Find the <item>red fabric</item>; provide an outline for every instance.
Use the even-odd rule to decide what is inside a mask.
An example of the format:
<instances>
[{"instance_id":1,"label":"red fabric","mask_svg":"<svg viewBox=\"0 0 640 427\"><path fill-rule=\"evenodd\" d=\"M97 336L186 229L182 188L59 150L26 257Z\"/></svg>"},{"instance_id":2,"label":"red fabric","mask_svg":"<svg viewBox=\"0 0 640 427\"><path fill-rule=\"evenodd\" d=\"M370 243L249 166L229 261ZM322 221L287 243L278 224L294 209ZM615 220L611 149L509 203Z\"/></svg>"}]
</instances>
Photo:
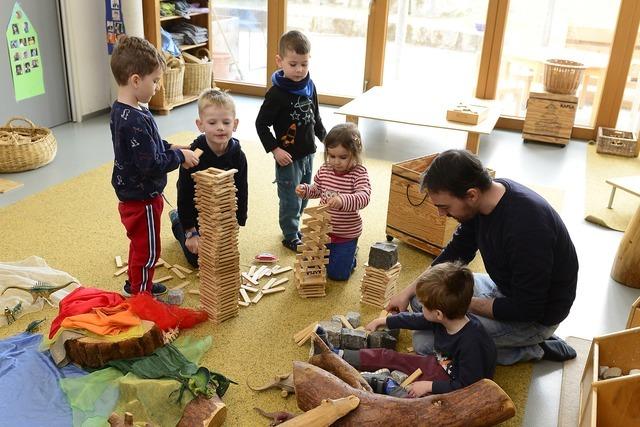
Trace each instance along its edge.
<instances>
[{"instance_id":1,"label":"red fabric","mask_svg":"<svg viewBox=\"0 0 640 427\"><path fill-rule=\"evenodd\" d=\"M186 329L191 328L197 324L207 320L208 316L205 311L182 308L172 305L166 304L156 300L149 293L140 293L129 298L127 302L131 306L131 310L142 319L152 321L163 331L178 327L181 329Z\"/></svg>"},{"instance_id":2,"label":"red fabric","mask_svg":"<svg viewBox=\"0 0 640 427\"><path fill-rule=\"evenodd\" d=\"M102 307L113 307L121 304L125 299L118 293L106 291L94 288L79 287L61 300L59 307L59 314L52 322L49 338L53 337L60 327L63 320L67 317L80 314L84 314L90 312L95 308Z\"/></svg>"},{"instance_id":3,"label":"red fabric","mask_svg":"<svg viewBox=\"0 0 640 427\"><path fill-rule=\"evenodd\" d=\"M137 201L119 201L118 208L122 222L127 232L127 236L130 240L128 263L128 273L132 295L141 292L151 292L156 262L160 256L161 249L160 234L160 220L164 204L161 194L152 199Z\"/></svg>"},{"instance_id":4,"label":"red fabric","mask_svg":"<svg viewBox=\"0 0 640 427\"><path fill-rule=\"evenodd\" d=\"M402 353L387 349L375 348L371 349L363 349L359 350L360 364L361 362L360 371L374 371L378 369L385 368L392 370L399 370L410 375L419 367L423 374L415 380L420 381L450 381L449 377L433 355L421 355Z\"/></svg>"}]
</instances>

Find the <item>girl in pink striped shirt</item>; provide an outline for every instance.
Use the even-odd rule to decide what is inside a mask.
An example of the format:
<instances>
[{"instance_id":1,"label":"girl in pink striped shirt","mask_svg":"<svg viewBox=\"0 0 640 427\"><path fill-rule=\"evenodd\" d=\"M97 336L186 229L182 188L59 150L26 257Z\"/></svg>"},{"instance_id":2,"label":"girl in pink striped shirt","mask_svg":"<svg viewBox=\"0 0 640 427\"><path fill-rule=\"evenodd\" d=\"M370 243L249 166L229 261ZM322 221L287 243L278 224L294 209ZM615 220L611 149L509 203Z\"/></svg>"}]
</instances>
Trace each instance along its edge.
<instances>
[{"instance_id":1,"label":"girl in pink striped shirt","mask_svg":"<svg viewBox=\"0 0 640 427\"><path fill-rule=\"evenodd\" d=\"M362 232L362 220L358 212L369 204L371 188L368 174L366 168L361 163L362 145L360 133L355 125L351 123L345 123L334 126L323 141L325 148L324 154L325 162L316 173L313 184L301 184L296 187L296 192L299 197L305 199L320 198L320 203L328 205L330 209L332 230L330 234L331 241L327 246L330 251L327 275L330 279L343 281L348 280L356 264L356 257L357 241Z\"/></svg>"}]
</instances>

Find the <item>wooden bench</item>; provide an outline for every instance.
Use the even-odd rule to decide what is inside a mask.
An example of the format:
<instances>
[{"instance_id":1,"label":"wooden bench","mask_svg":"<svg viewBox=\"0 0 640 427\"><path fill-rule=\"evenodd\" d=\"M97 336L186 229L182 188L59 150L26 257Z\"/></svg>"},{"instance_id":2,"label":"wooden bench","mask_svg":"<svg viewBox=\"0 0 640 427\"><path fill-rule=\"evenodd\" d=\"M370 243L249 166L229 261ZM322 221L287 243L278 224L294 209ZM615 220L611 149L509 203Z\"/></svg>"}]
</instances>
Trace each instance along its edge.
<instances>
[{"instance_id":1,"label":"wooden bench","mask_svg":"<svg viewBox=\"0 0 640 427\"><path fill-rule=\"evenodd\" d=\"M616 191L618 188L629 193L634 195L640 197L640 175L638 176L634 176L620 177L610 178L605 180L606 183L612 186L612 188L607 208L611 209Z\"/></svg>"}]
</instances>

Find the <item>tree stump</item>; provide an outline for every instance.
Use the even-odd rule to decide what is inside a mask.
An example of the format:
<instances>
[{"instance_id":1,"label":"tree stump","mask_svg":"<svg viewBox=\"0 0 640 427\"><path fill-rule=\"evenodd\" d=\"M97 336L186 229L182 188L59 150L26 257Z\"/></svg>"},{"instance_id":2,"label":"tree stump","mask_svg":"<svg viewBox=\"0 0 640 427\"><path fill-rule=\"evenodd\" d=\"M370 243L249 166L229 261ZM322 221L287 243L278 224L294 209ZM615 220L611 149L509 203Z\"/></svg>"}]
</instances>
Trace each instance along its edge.
<instances>
[{"instance_id":1,"label":"tree stump","mask_svg":"<svg viewBox=\"0 0 640 427\"><path fill-rule=\"evenodd\" d=\"M463 389L441 395L433 395L421 398L403 399L367 392L350 386L332 374L308 363L295 361L293 370L297 404L301 410L307 411L320 405L323 399L337 399L353 395L359 398L360 403L357 408L342 418L336 421L335 426L386 426L391 424L395 427L436 426L491 426L515 416L515 408L509 396L493 381L486 379L477 382Z\"/></svg>"},{"instance_id":2,"label":"tree stump","mask_svg":"<svg viewBox=\"0 0 640 427\"><path fill-rule=\"evenodd\" d=\"M119 342L110 342L102 339L86 337L65 341L65 349L71 361L85 368L101 368L111 360L124 359L149 355L158 348L163 345L163 332L152 322L143 320L142 325L144 332L143 336L134 338L130 338Z\"/></svg>"},{"instance_id":3,"label":"tree stump","mask_svg":"<svg viewBox=\"0 0 640 427\"><path fill-rule=\"evenodd\" d=\"M224 424L227 413L227 407L217 395L208 400L200 395L188 403L178 424L177 427L218 427Z\"/></svg>"},{"instance_id":4,"label":"tree stump","mask_svg":"<svg viewBox=\"0 0 640 427\"><path fill-rule=\"evenodd\" d=\"M622 238L612 266L611 277L616 281L624 285L635 288L640 288L640 269L637 267L640 266L640 206L632 218Z\"/></svg>"}]
</instances>

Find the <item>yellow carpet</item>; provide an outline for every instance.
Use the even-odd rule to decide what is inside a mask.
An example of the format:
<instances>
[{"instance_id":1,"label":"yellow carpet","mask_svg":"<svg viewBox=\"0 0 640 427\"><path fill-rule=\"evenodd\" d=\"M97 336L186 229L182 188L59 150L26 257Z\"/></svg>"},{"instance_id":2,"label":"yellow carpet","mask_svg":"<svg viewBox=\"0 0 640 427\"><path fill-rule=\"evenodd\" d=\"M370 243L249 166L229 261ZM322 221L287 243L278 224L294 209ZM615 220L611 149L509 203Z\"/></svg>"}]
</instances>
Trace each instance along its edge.
<instances>
[{"instance_id":1,"label":"yellow carpet","mask_svg":"<svg viewBox=\"0 0 640 427\"><path fill-rule=\"evenodd\" d=\"M577 426L579 417L580 383L590 350L591 340L574 337L568 337L566 341L570 345L576 350L577 356L575 359L564 362L561 388L561 392L558 419L558 427L573 427Z\"/></svg>"},{"instance_id":2,"label":"yellow carpet","mask_svg":"<svg viewBox=\"0 0 640 427\"><path fill-rule=\"evenodd\" d=\"M640 159L597 153L595 144L589 144L587 148L585 210L585 220L618 231L624 231L640 203L640 198L621 190L616 191L612 209L607 208L610 194L612 187L604 182L608 178L640 175Z\"/></svg>"},{"instance_id":3,"label":"yellow carpet","mask_svg":"<svg viewBox=\"0 0 640 427\"><path fill-rule=\"evenodd\" d=\"M364 323L377 316L380 310L359 304L359 284L370 245L385 238L385 227L391 166L389 162L367 158L365 162L372 180L373 196L370 205L363 211L364 232L359 242L358 268L348 283L328 283L326 298L301 299L290 282L286 292L265 296L257 305L241 309L239 316L218 326L207 323L187 332L198 336L213 335L213 347L203 360L204 365L241 383L231 387L223 399L229 408L227 426L267 425L253 410L254 405L269 411L284 410L298 412L294 398L283 399L277 391L254 393L244 385L249 377L254 385L265 383L275 374L289 372L292 360L306 360L309 348L296 346L292 339L293 334L311 322L351 311L360 311ZM126 260L128 243L117 212L117 201L110 184L111 165L107 164L0 210L1 255L4 260L19 260L31 255L40 255L54 268L69 272L86 285L116 291L121 289L125 276L114 277L114 256L120 255ZM265 154L259 142L243 141L243 148L248 157L250 186L249 215L247 226L240 230L241 263L247 268L255 254L265 250L280 256L280 266L293 265L293 255L281 246L279 228L277 224L277 201L272 157ZM526 363L511 367L498 367L496 380L512 398L519 414L505 425L520 426L525 407L532 366ZM400 278L401 287L405 286L431 262L431 257L404 244L399 244L399 259L403 266ZM166 213L162 225L162 257L168 262L188 266L177 243L173 238ZM2 338L22 331L31 319L47 317L45 332L56 312L48 307L44 312L26 316L0 331ZM168 199L175 205L175 181L178 175L175 171L170 175L166 193ZM194 134L185 132L169 138L174 143L188 143ZM186 295L185 306L196 307L199 301L196 296ZM404 349L411 343L409 334L403 333L399 349ZM561 199L561 193L537 189L545 196L550 192L552 200ZM191 274L188 289L197 289L195 274ZM171 273L161 267L156 273L157 278ZM166 283L170 288L182 281L176 278ZM477 271L482 269L477 259L472 266ZM316 158L316 169L322 160L319 154Z\"/></svg>"}]
</instances>

